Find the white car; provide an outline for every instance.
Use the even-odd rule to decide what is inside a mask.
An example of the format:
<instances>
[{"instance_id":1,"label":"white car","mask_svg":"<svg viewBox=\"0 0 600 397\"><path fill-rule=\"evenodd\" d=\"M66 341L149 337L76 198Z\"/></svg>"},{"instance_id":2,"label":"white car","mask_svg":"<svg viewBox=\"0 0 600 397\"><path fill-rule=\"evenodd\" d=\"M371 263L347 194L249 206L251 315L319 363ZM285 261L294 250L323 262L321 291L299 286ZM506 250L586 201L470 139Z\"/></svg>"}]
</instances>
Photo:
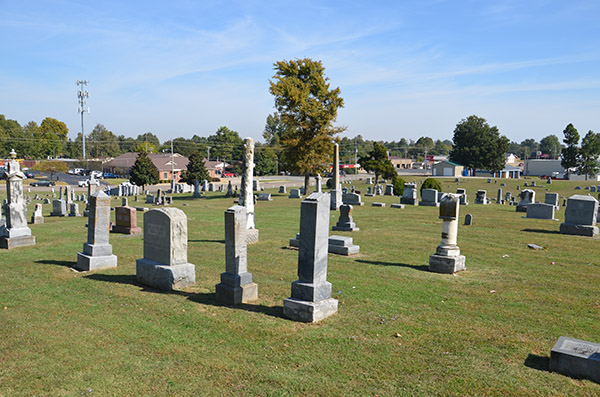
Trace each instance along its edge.
<instances>
[{"instance_id":1,"label":"white car","mask_svg":"<svg viewBox=\"0 0 600 397\"><path fill-rule=\"evenodd\" d=\"M89 185L90 181L91 183L97 185L95 186L99 186L100 184L99 180L95 179L89 180L91 179L85 179L87 180L79 181L78 183L79 187L86 187Z\"/></svg>"}]
</instances>

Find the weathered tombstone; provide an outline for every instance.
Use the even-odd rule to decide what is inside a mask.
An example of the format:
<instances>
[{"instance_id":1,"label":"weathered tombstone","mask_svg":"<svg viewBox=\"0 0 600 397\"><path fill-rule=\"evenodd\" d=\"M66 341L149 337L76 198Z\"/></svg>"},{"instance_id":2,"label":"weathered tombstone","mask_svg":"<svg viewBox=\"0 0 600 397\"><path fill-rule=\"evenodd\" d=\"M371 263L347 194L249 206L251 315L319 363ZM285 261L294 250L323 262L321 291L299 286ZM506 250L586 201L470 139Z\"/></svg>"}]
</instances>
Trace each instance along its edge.
<instances>
[{"instance_id":1,"label":"weathered tombstone","mask_svg":"<svg viewBox=\"0 0 600 397\"><path fill-rule=\"evenodd\" d=\"M227 198L230 198L234 196L232 182L231 184L231 179L228 183L226 195Z\"/></svg>"},{"instance_id":2,"label":"weathered tombstone","mask_svg":"<svg viewBox=\"0 0 600 397\"><path fill-rule=\"evenodd\" d=\"M492 179L488 178L487 181L487 183L491 183L492 181Z\"/></svg>"},{"instance_id":3,"label":"weathered tombstone","mask_svg":"<svg viewBox=\"0 0 600 397\"><path fill-rule=\"evenodd\" d=\"M136 278L140 283L155 288L168 291L183 288L195 283L195 266L187 261L187 218L184 212L176 208L159 208L144 213L144 258L136 260Z\"/></svg>"},{"instance_id":4,"label":"weathered tombstone","mask_svg":"<svg viewBox=\"0 0 600 397\"><path fill-rule=\"evenodd\" d=\"M71 217L77 217L81 216L80 212L79 211L79 205L76 203L73 202L69 204L69 212L68 216Z\"/></svg>"},{"instance_id":5,"label":"weathered tombstone","mask_svg":"<svg viewBox=\"0 0 600 397\"><path fill-rule=\"evenodd\" d=\"M558 220L554 218L556 208L554 205L542 203L532 203L527 206L527 213L526 218L544 219L553 220Z\"/></svg>"},{"instance_id":6,"label":"weathered tombstone","mask_svg":"<svg viewBox=\"0 0 600 397\"><path fill-rule=\"evenodd\" d=\"M385 188L385 192L384 195L392 196L394 195L393 186L394 188L393 184L386 184Z\"/></svg>"},{"instance_id":7,"label":"weathered tombstone","mask_svg":"<svg viewBox=\"0 0 600 397\"><path fill-rule=\"evenodd\" d=\"M464 225L468 225L466 226L472 225L473 218L472 214L466 214L465 216Z\"/></svg>"},{"instance_id":8,"label":"weathered tombstone","mask_svg":"<svg viewBox=\"0 0 600 397\"><path fill-rule=\"evenodd\" d=\"M65 188L65 199L67 203L68 204L69 204L73 201L72 196L72 191L70 185L66 185Z\"/></svg>"},{"instance_id":9,"label":"weathered tombstone","mask_svg":"<svg viewBox=\"0 0 600 397\"><path fill-rule=\"evenodd\" d=\"M194 183L194 187L193 198L201 198L200 186L200 182L197 180L195 180Z\"/></svg>"},{"instance_id":10,"label":"weathered tombstone","mask_svg":"<svg viewBox=\"0 0 600 397\"><path fill-rule=\"evenodd\" d=\"M89 210L88 231L87 242L83 244L83 252L78 253L77 260L75 268L82 271L87 271L115 267L117 266L117 258L112 252L112 246L109 242L110 208L110 197L101 191L96 191L89 199L90 206Z\"/></svg>"},{"instance_id":11,"label":"weathered tombstone","mask_svg":"<svg viewBox=\"0 0 600 397\"><path fill-rule=\"evenodd\" d=\"M549 369L553 372L557 372L575 378L582 378L591 380L600 384L600 344L585 341L561 336L551 351Z\"/></svg>"},{"instance_id":12,"label":"weathered tombstone","mask_svg":"<svg viewBox=\"0 0 600 397\"><path fill-rule=\"evenodd\" d=\"M488 203L486 196L486 191L484 190L478 190L476 193L476 198L475 196L474 204L478 204L487 205Z\"/></svg>"},{"instance_id":13,"label":"weathered tombstone","mask_svg":"<svg viewBox=\"0 0 600 397\"><path fill-rule=\"evenodd\" d=\"M440 245L436 248L436 253L430 256L429 263L429 270L438 273L454 273L465 269L465 257L460 254L460 250L457 244L458 216L459 216L459 196L455 194L448 194L440 204L440 217L443 221L442 228L442 237Z\"/></svg>"},{"instance_id":14,"label":"weathered tombstone","mask_svg":"<svg viewBox=\"0 0 600 397\"><path fill-rule=\"evenodd\" d=\"M552 184L552 180L551 177L548 177L547 180L547 184Z\"/></svg>"},{"instance_id":15,"label":"weathered tombstone","mask_svg":"<svg viewBox=\"0 0 600 397\"><path fill-rule=\"evenodd\" d=\"M120 204L124 207L128 206L128 198L126 197L122 197L122 204Z\"/></svg>"},{"instance_id":16,"label":"weathered tombstone","mask_svg":"<svg viewBox=\"0 0 600 397\"><path fill-rule=\"evenodd\" d=\"M5 223L0 226L0 248L9 249L19 247L35 245L35 237L32 235L31 230L27 225L27 205L23 197L23 181L26 177L20 170L20 165L16 159L16 153L13 148L10 153L11 158L8 162L8 167L6 175L6 182L7 198L6 203L2 206L3 212L6 218Z\"/></svg>"},{"instance_id":17,"label":"weathered tombstone","mask_svg":"<svg viewBox=\"0 0 600 397\"><path fill-rule=\"evenodd\" d=\"M299 280L292 282L291 297L284 300L284 315L293 320L307 322L315 322L323 319L337 312L338 303L336 299L331 298L332 285L327 280L327 265L329 218L329 207L331 203L327 193L313 193L301 202L300 234L299 239L298 270Z\"/></svg>"},{"instance_id":18,"label":"weathered tombstone","mask_svg":"<svg viewBox=\"0 0 600 397\"><path fill-rule=\"evenodd\" d=\"M343 204L344 204L361 206L365 204L361 201L361 197L360 194L356 193L345 193L347 194L343 194L342 198Z\"/></svg>"},{"instance_id":19,"label":"weathered tombstone","mask_svg":"<svg viewBox=\"0 0 600 397\"><path fill-rule=\"evenodd\" d=\"M377 184L374 189L375 191L375 195L383 195L383 186L381 184Z\"/></svg>"},{"instance_id":20,"label":"weathered tombstone","mask_svg":"<svg viewBox=\"0 0 600 397\"><path fill-rule=\"evenodd\" d=\"M214 192L215 190L215 184L212 182L208 184L208 191L210 192Z\"/></svg>"},{"instance_id":21,"label":"weathered tombstone","mask_svg":"<svg viewBox=\"0 0 600 397\"><path fill-rule=\"evenodd\" d=\"M315 187L315 192L322 192L322 178L320 174L316 174L318 175L315 178L315 183L316 189Z\"/></svg>"},{"instance_id":22,"label":"weathered tombstone","mask_svg":"<svg viewBox=\"0 0 600 397\"><path fill-rule=\"evenodd\" d=\"M221 274L221 283L216 285L216 300L229 305L234 305L249 302L258 299L258 285L252 282L252 274L247 271L247 250L246 235L247 215L246 208L238 205L231 207L225 211L225 232L226 272Z\"/></svg>"},{"instance_id":23,"label":"weathered tombstone","mask_svg":"<svg viewBox=\"0 0 600 397\"><path fill-rule=\"evenodd\" d=\"M287 192L286 186L285 185L281 185L280 187L279 185L279 189L278 193L282 194L286 194Z\"/></svg>"},{"instance_id":24,"label":"weathered tombstone","mask_svg":"<svg viewBox=\"0 0 600 397\"><path fill-rule=\"evenodd\" d=\"M137 224L137 213L136 209L131 207L125 206L115 207L115 223L112 227L112 232L116 233L129 234L140 234L142 230Z\"/></svg>"},{"instance_id":25,"label":"weathered tombstone","mask_svg":"<svg viewBox=\"0 0 600 397\"><path fill-rule=\"evenodd\" d=\"M209 184L208 180L204 179L206 180L203 180L202 185L202 191L208 191L208 185L209 187L208 183Z\"/></svg>"},{"instance_id":26,"label":"weathered tombstone","mask_svg":"<svg viewBox=\"0 0 600 397\"><path fill-rule=\"evenodd\" d=\"M505 202L509 203L511 202L513 198L511 192L506 192L505 195Z\"/></svg>"},{"instance_id":27,"label":"weathered tombstone","mask_svg":"<svg viewBox=\"0 0 600 397\"><path fill-rule=\"evenodd\" d=\"M421 201L419 201L419 206L430 206L439 207L438 196L438 191L435 189L423 189L421 192Z\"/></svg>"},{"instance_id":28,"label":"weathered tombstone","mask_svg":"<svg viewBox=\"0 0 600 397\"><path fill-rule=\"evenodd\" d=\"M560 207L559 202L559 195L558 193L554 193L546 192L545 194L545 198L544 202L545 204L549 204L555 206L555 210L559 210Z\"/></svg>"},{"instance_id":29,"label":"weathered tombstone","mask_svg":"<svg viewBox=\"0 0 600 397\"><path fill-rule=\"evenodd\" d=\"M252 190L255 191L259 191L261 190L260 183L258 179L253 179L252 182Z\"/></svg>"},{"instance_id":30,"label":"weathered tombstone","mask_svg":"<svg viewBox=\"0 0 600 397\"><path fill-rule=\"evenodd\" d=\"M246 208L247 216L246 238L248 244L259 242L259 231L255 226L255 216L254 203L253 186L254 156L254 140L248 137L244 139L244 147L243 170L241 181L241 188L239 201L239 205ZM257 189L260 186L256 185Z\"/></svg>"},{"instance_id":31,"label":"weathered tombstone","mask_svg":"<svg viewBox=\"0 0 600 397\"><path fill-rule=\"evenodd\" d=\"M502 204L502 197L503 191L500 187L497 192L497 198L496 203L498 204Z\"/></svg>"},{"instance_id":32,"label":"weathered tombstone","mask_svg":"<svg viewBox=\"0 0 600 397\"><path fill-rule=\"evenodd\" d=\"M291 189L290 191L289 198L302 198L302 196L300 194L300 190L298 189Z\"/></svg>"},{"instance_id":33,"label":"weathered tombstone","mask_svg":"<svg viewBox=\"0 0 600 397\"><path fill-rule=\"evenodd\" d=\"M575 195L568 198L567 205L565 212L565 222L560 225L560 233L566 234L587 236L592 237L598 235L599 230L596 224L598 209L598 201L591 196L581 195Z\"/></svg>"},{"instance_id":34,"label":"weathered tombstone","mask_svg":"<svg viewBox=\"0 0 600 397\"><path fill-rule=\"evenodd\" d=\"M334 142L334 159L332 172L333 176L333 187L330 192L330 201L331 199L330 208L332 210L337 210L342 203L342 195L340 182L339 167L339 144Z\"/></svg>"},{"instance_id":35,"label":"weathered tombstone","mask_svg":"<svg viewBox=\"0 0 600 397\"><path fill-rule=\"evenodd\" d=\"M527 212L527 206L533 203L535 203L535 191L531 189L523 189L520 194L520 200L516 208L516 212Z\"/></svg>"},{"instance_id":36,"label":"weathered tombstone","mask_svg":"<svg viewBox=\"0 0 600 397\"><path fill-rule=\"evenodd\" d=\"M32 215L31 220L31 224L40 224L44 223L44 220L42 210L43 208L41 203L38 203L35 205L35 209Z\"/></svg>"},{"instance_id":37,"label":"weathered tombstone","mask_svg":"<svg viewBox=\"0 0 600 397\"><path fill-rule=\"evenodd\" d=\"M152 194L147 194L146 200L145 203L147 204L151 204L155 202L155 196Z\"/></svg>"},{"instance_id":38,"label":"weathered tombstone","mask_svg":"<svg viewBox=\"0 0 600 397\"><path fill-rule=\"evenodd\" d=\"M257 199L257 201L271 201L273 200L270 193L260 193Z\"/></svg>"},{"instance_id":39,"label":"weathered tombstone","mask_svg":"<svg viewBox=\"0 0 600 397\"><path fill-rule=\"evenodd\" d=\"M53 209L51 213L50 212L50 216L56 216L63 217L68 215L67 208L65 200L59 199L52 201Z\"/></svg>"},{"instance_id":40,"label":"weathered tombstone","mask_svg":"<svg viewBox=\"0 0 600 397\"><path fill-rule=\"evenodd\" d=\"M333 231L358 231L359 229L353 221L352 212L353 206L348 204L344 204L340 206L340 215L338 221L335 226L331 227Z\"/></svg>"},{"instance_id":41,"label":"weathered tombstone","mask_svg":"<svg viewBox=\"0 0 600 397\"><path fill-rule=\"evenodd\" d=\"M403 194L400 200L401 204L412 205L416 205L418 204L417 197L416 184L414 183L405 183L404 188Z\"/></svg>"},{"instance_id":42,"label":"weathered tombstone","mask_svg":"<svg viewBox=\"0 0 600 397\"><path fill-rule=\"evenodd\" d=\"M457 188L457 194L461 195L460 196L460 202L459 200L460 205L468 205L468 201L467 196L466 189L461 188Z\"/></svg>"}]
</instances>

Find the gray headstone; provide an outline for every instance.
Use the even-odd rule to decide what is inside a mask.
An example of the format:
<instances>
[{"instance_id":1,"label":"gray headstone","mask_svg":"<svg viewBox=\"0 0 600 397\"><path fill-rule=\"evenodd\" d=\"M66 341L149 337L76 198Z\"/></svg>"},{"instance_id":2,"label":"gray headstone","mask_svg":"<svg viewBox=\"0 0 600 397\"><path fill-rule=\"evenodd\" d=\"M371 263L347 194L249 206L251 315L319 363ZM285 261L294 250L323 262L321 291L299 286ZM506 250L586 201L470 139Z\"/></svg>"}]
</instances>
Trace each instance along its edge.
<instances>
[{"instance_id":1,"label":"gray headstone","mask_svg":"<svg viewBox=\"0 0 600 397\"><path fill-rule=\"evenodd\" d=\"M529 218L555 220L554 215L556 208L554 205L541 203L532 203L527 206L527 218Z\"/></svg>"},{"instance_id":2,"label":"gray headstone","mask_svg":"<svg viewBox=\"0 0 600 397\"><path fill-rule=\"evenodd\" d=\"M561 336L551 351L550 358L550 371L557 372L575 378L582 378L591 380L600 384L600 344L585 341Z\"/></svg>"},{"instance_id":3,"label":"gray headstone","mask_svg":"<svg viewBox=\"0 0 600 397\"><path fill-rule=\"evenodd\" d=\"M385 189L385 195L393 196L394 194L393 184L386 184Z\"/></svg>"},{"instance_id":4,"label":"gray headstone","mask_svg":"<svg viewBox=\"0 0 600 397\"><path fill-rule=\"evenodd\" d=\"M289 198L302 198L302 196L300 194L300 190L298 189L291 189L290 191Z\"/></svg>"},{"instance_id":5,"label":"gray headstone","mask_svg":"<svg viewBox=\"0 0 600 397\"><path fill-rule=\"evenodd\" d=\"M359 229L353 221L352 212L353 206L348 204L344 204L339 207L340 215L338 221L335 226L332 227L332 230L337 231L358 231Z\"/></svg>"},{"instance_id":6,"label":"gray headstone","mask_svg":"<svg viewBox=\"0 0 600 397\"><path fill-rule=\"evenodd\" d=\"M44 223L43 213L42 212L43 208L41 203L37 203L35 206L35 209L32 215L31 219L31 223L34 224L40 224Z\"/></svg>"},{"instance_id":7,"label":"gray headstone","mask_svg":"<svg viewBox=\"0 0 600 397\"><path fill-rule=\"evenodd\" d=\"M438 191L435 189L422 189L421 194L421 201L419 201L419 206L432 206L437 207L439 206L438 197Z\"/></svg>"},{"instance_id":8,"label":"gray headstone","mask_svg":"<svg viewBox=\"0 0 600 397\"><path fill-rule=\"evenodd\" d=\"M474 201L474 204L481 204L485 205L489 203L488 202L486 196L486 191L484 190L478 190L476 193L476 197Z\"/></svg>"},{"instance_id":9,"label":"gray headstone","mask_svg":"<svg viewBox=\"0 0 600 397\"><path fill-rule=\"evenodd\" d=\"M361 206L365 204L361 201L361 197L360 194L356 193L345 193L347 194L343 194L342 198L343 204L346 204L356 206Z\"/></svg>"},{"instance_id":10,"label":"gray headstone","mask_svg":"<svg viewBox=\"0 0 600 397\"><path fill-rule=\"evenodd\" d=\"M272 201L271 194L269 193L262 193L258 195L257 201Z\"/></svg>"},{"instance_id":11,"label":"gray headstone","mask_svg":"<svg viewBox=\"0 0 600 397\"><path fill-rule=\"evenodd\" d=\"M472 225L473 218L472 214L466 214L465 216L464 225Z\"/></svg>"},{"instance_id":12,"label":"gray headstone","mask_svg":"<svg viewBox=\"0 0 600 397\"><path fill-rule=\"evenodd\" d=\"M286 194L287 192L286 186L282 185L280 186L279 187L279 191L278 193L282 194Z\"/></svg>"},{"instance_id":13,"label":"gray headstone","mask_svg":"<svg viewBox=\"0 0 600 397\"><path fill-rule=\"evenodd\" d=\"M49 216L57 216L61 217L66 216L68 215L66 201L61 199L57 199L52 201L52 203L53 209Z\"/></svg>"},{"instance_id":14,"label":"gray headstone","mask_svg":"<svg viewBox=\"0 0 600 397\"><path fill-rule=\"evenodd\" d=\"M412 205L418 205L417 196L416 184L414 183L405 183L404 188L403 194L401 198L401 204Z\"/></svg>"}]
</instances>

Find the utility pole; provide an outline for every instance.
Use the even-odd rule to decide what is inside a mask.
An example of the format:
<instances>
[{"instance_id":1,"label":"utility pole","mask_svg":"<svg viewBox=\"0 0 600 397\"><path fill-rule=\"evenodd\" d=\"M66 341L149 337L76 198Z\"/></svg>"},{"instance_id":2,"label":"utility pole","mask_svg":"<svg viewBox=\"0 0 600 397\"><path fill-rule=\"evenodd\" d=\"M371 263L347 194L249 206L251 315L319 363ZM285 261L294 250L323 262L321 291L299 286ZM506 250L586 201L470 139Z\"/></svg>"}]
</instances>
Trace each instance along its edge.
<instances>
[{"instance_id":1,"label":"utility pole","mask_svg":"<svg viewBox=\"0 0 600 397\"><path fill-rule=\"evenodd\" d=\"M89 115L89 107L86 108L86 101L89 97L89 93L84 86L87 86L88 82L87 80L77 80L77 86L81 86L77 93L79 106L78 108L78 112L81 113L81 128L82 138L83 148L82 146L83 154L83 160L86 160L85 133L84 132L84 114L86 110Z\"/></svg>"},{"instance_id":2,"label":"utility pole","mask_svg":"<svg viewBox=\"0 0 600 397\"><path fill-rule=\"evenodd\" d=\"M171 193L174 193L175 191L175 183L174 164L173 143L173 139L171 139L171 166L172 176L171 189Z\"/></svg>"}]
</instances>

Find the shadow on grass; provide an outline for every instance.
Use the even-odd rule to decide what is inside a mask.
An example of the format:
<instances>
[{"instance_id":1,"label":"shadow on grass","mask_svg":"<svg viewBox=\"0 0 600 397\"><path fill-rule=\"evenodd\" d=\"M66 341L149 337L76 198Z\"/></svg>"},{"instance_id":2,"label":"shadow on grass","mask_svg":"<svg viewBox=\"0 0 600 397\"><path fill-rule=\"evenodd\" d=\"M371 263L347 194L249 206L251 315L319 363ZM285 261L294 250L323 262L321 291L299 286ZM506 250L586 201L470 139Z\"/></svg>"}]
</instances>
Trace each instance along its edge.
<instances>
[{"instance_id":1,"label":"shadow on grass","mask_svg":"<svg viewBox=\"0 0 600 397\"><path fill-rule=\"evenodd\" d=\"M225 244L225 240L221 240L213 239L214 240L208 239L200 239L196 240L188 240L188 242L199 242L214 243L218 243Z\"/></svg>"},{"instance_id":2,"label":"shadow on grass","mask_svg":"<svg viewBox=\"0 0 600 397\"><path fill-rule=\"evenodd\" d=\"M416 270L425 271L429 271L428 265L411 265L404 263L395 263L376 261L370 261L358 259L357 258L356 262L374 265L385 266L394 266L411 268Z\"/></svg>"},{"instance_id":3,"label":"shadow on grass","mask_svg":"<svg viewBox=\"0 0 600 397\"><path fill-rule=\"evenodd\" d=\"M550 372L549 368L550 358L546 356L542 356L531 354L529 354L524 363L524 365L530 368L542 371Z\"/></svg>"},{"instance_id":4,"label":"shadow on grass","mask_svg":"<svg viewBox=\"0 0 600 397\"><path fill-rule=\"evenodd\" d=\"M56 265L68 267L73 267L78 263L75 261L68 261L48 260L38 260L33 263L43 264Z\"/></svg>"},{"instance_id":5,"label":"shadow on grass","mask_svg":"<svg viewBox=\"0 0 600 397\"><path fill-rule=\"evenodd\" d=\"M142 284L138 283L135 275L90 274L83 277L90 279L104 282L125 284L132 285L142 288L142 291L160 294L172 294L184 296L188 299L194 302L206 305L229 307L233 309L240 309L252 312L260 313L274 317L287 319L283 314L283 306L266 306L258 304L251 304L247 303L231 306L222 304L216 301L214 293L194 293L176 290L170 291L165 291L146 286Z\"/></svg>"},{"instance_id":6,"label":"shadow on grass","mask_svg":"<svg viewBox=\"0 0 600 397\"><path fill-rule=\"evenodd\" d=\"M539 233L550 234L560 234L560 232L556 230L549 230L537 229L533 229L525 228L527 229L522 229L523 232Z\"/></svg>"}]
</instances>

